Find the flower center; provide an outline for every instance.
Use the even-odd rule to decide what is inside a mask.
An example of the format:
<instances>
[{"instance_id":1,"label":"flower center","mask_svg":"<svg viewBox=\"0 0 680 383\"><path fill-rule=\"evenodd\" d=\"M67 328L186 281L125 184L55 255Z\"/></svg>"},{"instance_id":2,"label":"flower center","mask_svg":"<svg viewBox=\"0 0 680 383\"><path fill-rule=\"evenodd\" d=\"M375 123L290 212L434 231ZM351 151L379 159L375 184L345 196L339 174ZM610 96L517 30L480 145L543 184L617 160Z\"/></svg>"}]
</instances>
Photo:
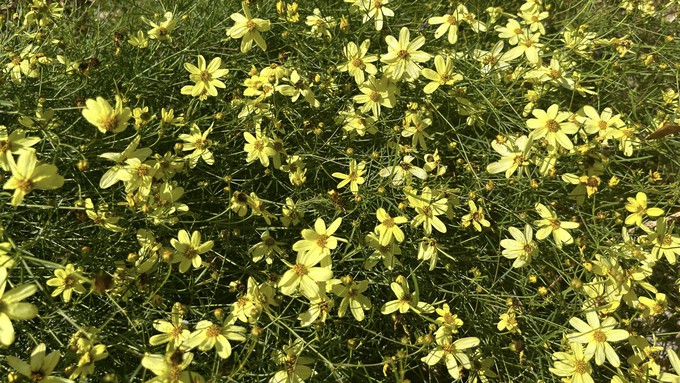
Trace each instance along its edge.
<instances>
[{"instance_id":1,"label":"flower center","mask_svg":"<svg viewBox=\"0 0 680 383\"><path fill-rule=\"evenodd\" d=\"M213 324L206 329L206 337L210 338L214 338L221 334L221 330L222 330L221 326L217 325L218 324Z\"/></svg>"},{"instance_id":2,"label":"flower center","mask_svg":"<svg viewBox=\"0 0 680 383\"><path fill-rule=\"evenodd\" d=\"M387 218L381 223L387 228L392 228L394 226L394 222L392 218L390 217L391 218Z\"/></svg>"},{"instance_id":3,"label":"flower center","mask_svg":"<svg viewBox=\"0 0 680 383\"><path fill-rule=\"evenodd\" d=\"M316 242L317 246L321 248L325 248L327 244L327 241L329 237L328 235L319 235L316 240Z\"/></svg>"},{"instance_id":4,"label":"flower center","mask_svg":"<svg viewBox=\"0 0 680 383\"><path fill-rule=\"evenodd\" d=\"M17 188L27 194L32 191L33 187L32 183L30 179L25 179L18 181Z\"/></svg>"},{"instance_id":5,"label":"flower center","mask_svg":"<svg viewBox=\"0 0 680 383\"><path fill-rule=\"evenodd\" d=\"M256 29L257 27L256 23L251 20L248 20L245 25L248 30L248 31L252 31Z\"/></svg>"},{"instance_id":6,"label":"flower center","mask_svg":"<svg viewBox=\"0 0 680 383\"><path fill-rule=\"evenodd\" d=\"M378 102L382 99L381 94L375 91L369 95L369 99L374 102Z\"/></svg>"},{"instance_id":7,"label":"flower center","mask_svg":"<svg viewBox=\"0 0 680 383\"><path fill-rule=\"evenodd\" d=\"M455 16L453 15L449 15L446 20L446 23L450 24L455 26L457 24L457 20Z\"/></svg>"},{"instance_id":8,"label":"flower center","mask_svg":"<svg viewBox=\"0 0 680 383\"><path fill-rule=\"evenodd\" d=\"M606 121L600 120L598 124L599 129L604 131L605 130L608 128L608 123Z\"/></svg>"},{"instance_id":9,"label":"flower center","mask_svg":"<svg viewBox=\"0 0 680 383\"><path fill-rule=\"evenodd\" d=\"M546 122L545 126L548 131L553 133L559 131L560 127L559 123L556 120L552 119L551 119Z\"/></svg>"},{"instance_id":10,"label":"flower center","mask_svg":"<svg viewBox=\"0 0 680 383\"><path fill-rule=\"evenodd\" d=\"M550 220L550 225L553 230L555 230L559 229L561 225L559 220L553 219L554 220Z\"/></svg>"},{"instance_id":11,"label":"flower center","mask_svg":"<svg viewBox=\"0 0 680 383\"><path fill-rule=\"evenodd\" d=\"M352 66L362 69L366 68L365 67L365 65L360 57L354 57L351 62Z\"/></svg>"},{"instance_id":12,"label":"flower center","mask_svg":"<svg viewBox=\"0 0 680 383\"><path fill-rule=\"evenodd\" d=\"M198 251L194 248L193 247L189 247L185 252L183 255L184 257L188 259L192 259L196 257L198 255Z\"/></svg>"},{"instance_id":13,"label":"flower center","mask_svg":"<svg viewBox=\"0 0 680 383\"><path fill-rule=\"evenodd\" d=\"M607 338L605 334L605 333L600 330L596 330L593 334L593 338L596 342L601 343L602 343L606 342Z\"/></svg>"},{"instance_id":14,"label":"flower center","mask_svg":"<svg viewBox=\"0 0 680 383\"><path fill-rule=\"evenodd\" d=\"M296 263L293 267L292 269L295 274L300 277L301 277L307 274L308 271L306 266L304 264Z\"/></svg>"},{"instance_id":15,"label":"flower center","mask_svg":"<svg viewBox=\"0 0 680 383\"><path fill-rule=\"evenodd\" d=\"M113 115L109 115L103 118L102 119L100 124L103 129L108 132L115 130L118 124L118 119L116 115L115 114Z\"/></svg>"},{"instance_id":16,"label":"flower center","mask_svg":"<svg viewBox=\"0 0 680 383\"><path fill-rule=\"evenodd\" d=\"M575 360L574 363L574 373L575 375L579 375L586 374L588 370L588 363L583 360Z\"/></svg>"},{"instance_id":17,"label":"flower center","mask_svg":"<svg viewBox=\"0 0 680 383\"><path fill-rule=\"evenodd\" d=\"M406 50L401 49L397 54L397 57L400 59L405 60L409 58L409 52Z\"/></svg>"},{"instance_id":18,"label":"flower center","mask_svg":"<svg viewBox=\"0 0 680 383\"><path fill-rule=\"evenodd\" d=\"M31 373L30 380L33 382L38 382L42 381L45 377L45 374L41 371L32 371Z\"/></svg>"}]
</instances>

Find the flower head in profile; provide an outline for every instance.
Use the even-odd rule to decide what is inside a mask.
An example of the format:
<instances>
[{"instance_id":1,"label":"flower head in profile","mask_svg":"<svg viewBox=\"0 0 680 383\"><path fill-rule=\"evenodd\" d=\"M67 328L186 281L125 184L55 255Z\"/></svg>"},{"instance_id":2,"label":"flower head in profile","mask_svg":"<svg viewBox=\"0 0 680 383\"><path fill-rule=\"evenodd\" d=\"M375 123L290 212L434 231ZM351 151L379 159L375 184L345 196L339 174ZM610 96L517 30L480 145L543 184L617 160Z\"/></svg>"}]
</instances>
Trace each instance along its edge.
<instances>
[{"instance_id":1,"label":"flower head in profile","mask_svg":"<svg viewBox=\"0 0 680 383\"><path fill-rule=\"evenodd\" d=\"M37 286L32 284L25 284L17 286L9 290L7 288L8 269L4 267L0 267L0 346L6 347L12 344L15 338L15 331L13 326L11 320L27 320L32 319L38 314L38 310L36 306L30 303L20 302L32 295L37 291Z\"/></svg>"},{"instance_id":2,"label":"flower head in profile","mask_svg":"<svg viewBox=\"0 0 680 383\"><path fill-rule=\"evenodd\" d=\"M3 185L3 189L8 190L14 190L11 202L12 206L18 206L23 200L25 195L36 189L41 190L53 190L62 187L64 183L64 177L57 174L57 167L51 164L38 164L36 154L34 150L29 150L22 153L19 157L17 163L11 155L8 162L12 175Z\"/></svg>"},{"instance_id":3,"label":"flower head in profile","mask_svg":"<svg viewBox=\"0 0 680 383\"><path fill-rule=\"evenodd\" d=\"M421 68L418 63L428 62L431 58L431 54L418 50L425 44L425 36L419 36L410 42L410 33L407 27L403 27L400 31L398 40L392 36L387 36L385 40L388 46L388 53L381 56L381 62L388 64L385 70L385 74L389 76L395 81L399 81L402 79L409 81L413 81L419 77Z\"/></svg>"},{"instance_id":4,"label":"flower head in profile","mask_svg":"<svg viewBox=\"0 0 680 383\"><path fill-rule=\"evenodd\" d=\"M407 279L403 276L399 275L394 282L390 283L390 287L397 299L385 303L381 308L381 313L386 315L398 311L403 314L411 310L418 313L431 313L435 311L434 307L428 303L420 301L417 294L411 294Z\"/></svg>"},{"instance_id":5,"label":"flower head in profile","mask_svg":"<svg viewBox=\"0 0 680 383\"><path fill-rule=\"evenodd\" d=\"M240 38L242 39L240 48L243 53L249 52L252 47L253 41L264 51L267 49L267 45L262 37L261 32L269 31L271 26L270 21L257 18L253 18L248 5L248 2L244 1L242 7L244 15L237 13L233 13L230 17L236 24L227 30L227 35L231 38L236 39Z\"/></svg>"},{"instance_id":6,"label":"flower head in profile","mask_svg":"<svg viewBox=\"0 0 680 383\"><path fill-rule=\"evenodd\" d=\"M184 63L184 67L190 74L189 79L195 83L194 85L186 85L181 90L181 94L197 97L201 100L206 100L208 96L218 96L217 88L224 88L227 86L219 79L227 74L229 70L221 67L222 61L220 57L214 57L208 65L203 55L197 55L197 66L190 63Z\"/></svg>"},{"instance_id":7,"label":"flower head in profile","mask_svg":"<svg viewBox=\"0 0 680 383\"><path fill-rule=\"evenodd\" d=\"M145 383L204 383L205 379L200 374L187 370L193 359L193 353L187 352L178 349L172 351L165 355L157 354L152 354L146 353L141 361L142 366L152 371L156 376Z\"/></svg>"},{"instance_id":8,"label":"flower head in profile","mask_svg":"<svg viewBox=\"0 0 680 383\"><path fill-rule=\"evenodd\" d=\"M107 100L101 97L97 97L96 100L90 99L86 100L86 106L82 111L82 115L88 122L96 127L101 133L119 133L123 131L127 128L129 119L133 116L129 107L123 108L121 96L115 95L116 103L115 108L110 106Z\"/></svg>"},{"instance_id":9,"label":"flower head in profile","mask_svg":"<svg viewBox=\"0 0 680 383\"><path fill-rule=\"evenodd\" d=\"M159 23L150 20L142 16L142 20L153 28L147 32L150 39L171 43L172 41L171 33L174 29L176 27L177 21L174 17L172 12L166 12L164 15L164 20Z\"/></svg>"},{"instance_id":10,"label":"flower head in profile","mask_svg":"<svg viewBox=\"0 0 680 383\"><path fill-rule=\"evenodd\" d=\"M28 381L40 383L74 383L69 379L51 376L60 358L60 352L55 350L46 355L46 347L43 342L34 348L31 353L29 362L28 363L11 355L7 357L7 364L20 374L26 377Z\"/></svg>"}]
</instances>

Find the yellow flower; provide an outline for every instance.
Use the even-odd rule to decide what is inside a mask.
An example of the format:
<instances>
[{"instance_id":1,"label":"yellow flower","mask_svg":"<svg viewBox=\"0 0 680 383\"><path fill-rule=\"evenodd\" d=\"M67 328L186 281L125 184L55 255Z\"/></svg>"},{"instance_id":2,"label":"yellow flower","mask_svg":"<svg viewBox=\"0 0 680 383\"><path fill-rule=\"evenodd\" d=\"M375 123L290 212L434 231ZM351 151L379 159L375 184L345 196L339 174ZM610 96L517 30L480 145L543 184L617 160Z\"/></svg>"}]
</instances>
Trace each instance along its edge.
<instances>
[{"instance_id":1,"label":"yellow flower","mask_svg":"<svg viewBox=\"0 0 680 383\"><path fill-rule=\"evenodd\" d=\"M13 343L15 338L15 331L13 326L11 320L27 320L32 319L38 314L38 310L36 306L30 303L20 302L24 299L34 294L37 290L37 286L30 284L25 284L16 286L10 290L6 291L8 275L8 269L4 267L0 267L0 346L7 347Z\"/></svg>"},{"instance_id":2,"label":"yellow flower","mask_svg":"<svg viewBox=\"0 0 680 383\"><path fill-rule=\"evenodd\" d=\"M171 43L173 38L169 35L174 29L177 23L177 20L173 18L173 12L166 12L164 15L164 20L158 24L142 16L142 20L153 28L147 32L149 38L161 41Z\"/></svg>"},{"instance_id":3,"label":"yellow flower","mask_svg":"<svg viewBox=\"0 0 680 383\"><path fill-rule=\"evenodd\" d=\"M572 343L570 346L572 352L557 352L552 355L554 362L554 366L549 368L552 373L558 376L568 378L568 382L594 383L594 381L590 374L592 370L589 360L592 358L592 355L586 355L581 345Z\"/></svg>"},{"instance_id":4,"label":"yellow flower","mask_svg":"<svg viewBox=\"0 0 680 383\"><path fill-rule=\"evenodd\" d=\"M651 217L657 217L664 214L663 210L655 207L651 208L647 208L647 195L643 192L638 192L634 198L630 197L627 198L628 203L625 205L625 209L632 214L626 216L625 224L628 225L634 224L638 226L642 226L642 220L647 214Z\"/></svg>"},{"instance_id":5,"label":"yellow flower","mask_svg":"<svg viewBox=\"0 0 680 383\"><path fill-rule=\"evenodd\" d=\"M180 230L178 234L178 239L171 239L171 244L176 251L171 263L180 263L179 267L180 273L186 273L193 264L194 269L200 268L202 263L202 259L200 255L206 253L212 249L214 244L212 240L201 243L201 233L195 230L190 237L186 230Z\"/></svg>"},{"instance_id":6,"label":"yellow flower","mask_svg":"<svg viewBox=\"0 0 680 383\"><path fill-rule=\"evenodd\" d=\"M445 214L448 209L448 198L441 198L433 202L433 197L431 189L428 187L424 187L420 195L410 194L412 193L407 194L407 198L411 205L416 211L418 215L412 219L411 224L414 228L422 225L426 235L431 235L433 226L438 231L445 234L447 231L446 226L437 216Z\"/></svg>"},{"instance_id":7,"label":"yellow flower","mask_svg":"<svg viewBox=\"0 0 680 383\"><path fill-rule=\"evenodd\" d=\"M372 306L368 298L361 294L367 290L369 282L367 281L358 282L352 281L347 284L338 284L333 286L332 290L335 295L342 298L342 300L338 309L338 316L342 318L345 314L348 307L357 321L362 321L365 317L364 310L370 310Z\"/></svg>"},{"instance_id":8,"label":"yellow flower","mask_svg":"<svg viewBox=\"0 0 680 383\"><path fill-rule=\"evenodd\" d=\"M291 269L285 272L278 284L281 293L291 296L298 291L309 299L313 299L319 296L319 282L325 282L330 280L333 276L332 270L328 267L314 267L322 260L323 255L317 253L307 252L297 254L295 265L284 261Z\"/></svg>"},{"instance_id":9,"label":"yellow flower","mask_svg":"<svg viewBox=\"0 0 680 383\"><path fill-rule=\"evenodd\" d=\"M542 219L534 221L534 225L539 226L539 229L536 234L536 237L539 241L544 239L552 233L554 241L558 248L561 248L564 243L568 245L573 243L573 238L567 229L575 229L579 227L578 223L567 221L559 221L556 213L541 203L537 203L535 207Z\"/></svg>"},{"instance_id":10,"label":"yellow flower","mask_svg":"<svg viewBox=\"0 0 680 383\"><path fill-rule=\"evenodd\" d=\"M200 374L186 370L193 359L193 353L187 352L180 350L175 350L165 355L153 354L145 353L141 361L142 366L152 371L157 376L146 383L205 383L204 379Z\"/></svg>"},{"instance_id":11,"label":"yellow flower","mask_svg":"<svg viewBox=\"0 0 680 383\"><path fill-rule=\"evenodd\" d=\"M383 77L377 80L374 76L370 76L367 81L360 85L359 89L363 94L352 96L355 103L363 104L360 109L361 113L366 113L371 110L375 118L381 115L381 106L392 108L396 105L396 98L395 96L396 88L390 81L388 77Z\"/></svg>"},{"instance_id":12,"label":"yellow flower","mask_svg":"<svg viewBox=\"0 0 680 383\"><path fill-rule=\"evenodd\" d=\"M248 132L244 132L244 137L247 142L244 146L244 149L247 153L246 161L250 163L258 159L263 167L268 167L270 162L269 158L274 156L276 153L275 149L270 145L271 139L263 135L258 128L255 136Z\"/></svg>"},{"instance_id":13,"label":"yellow flower","mask_svg":"<svg viewBox=\"0 0 680 383\"><path fill-rule=\"evenodd\" d=\"M184 67L190 74L189 79L196 83L193 85L186 85L181 90L181 94L188 95L204 100L209 96L218 96L217 88L224 88L227 86L218 78L225 76L230 70L221 67L223 61L218 57L212 59L210 63L206 65L206 60L202 55L198 55L197 60L198 66L188 63L184 63Z\"/></svg>"},{"instance_id":14,"label":"yellow flower","mask_svg":"<svg viewBox=\"0 0 680 383\"><path fill-rule=\"evenodd\" d=\"M227 35L231 38L235 39L242 38L241 47L240 46L241 52L246 53L252 48L253 40L264 51L266 50L267 46L260 33L265 32L270 30L270 21L252 17L249 7L247 2L243 2L242 7L245 16L238 13L234 13L229 17L236 23L227 31Z\"/></svg>"},{"instance_id":15,"label":"yellow flower","mask_svg":"<svg viewBox=\"0 0 680 383\"><path fill-rule=\"evenodd\" d=\"M101 133L118 133L124 131L128 125L128 121L132 116L131 110L127 107L123 108L121 96L115 95L116 103L115 108L111 107L107 100L101 97L97 97L96 100L90 99L86 100L86 107L82 111L82 115L88 122L96 127Z\"/></svg>"},{"instance_id":16,"label":"yellow flower","mask_svg":"<svg viewBox=\"0 0 680 383\"><path fill-rule=\"evenodd\" d=\"M458 333L458 330L464 323L457 315L452 313L448 304L444 303L440 309L436 309L436 313L440 316L434 321L440 326L435 334L436 338L442 338L453 334Z\"/></svg>"},{"instance_id":17,"label":"yellow flower","mask_svg":"<svg viewBox=\"0 0 680 383\"><path fill-rule=\"evenodd\" d=\"M0 125L0 167L2 170L9 171L9 158L12 154L16 155L20 155L25 152L33 149L30 148L42 140L38 137L26 137L26 132L21 129L17 129L8 134L6 126Z\"/></svg>"},{"instance_id":18,"label":"yellow flower","mask_svg":"<svg viewBox=\"0 0 680 383\"><path fill-rule=\"evenodd\" d=\"M50 294L54 297L61 295L65 303L71 301L72 293L75 292L82 295L87 290L84 288L83 283L85 281L84 277L75 270L73 264L67 264L64 269L56 269L54 273L56 277L49 280L45 283L49 286L58 287Z\"/></svg>"},{"instance_id":19,"label":"yellow flower","mask_svg":"<svg viewBox=\"0 0 680 383\"><path fill-rule=\"evenodd\" d=\"M499 317L499 321L497 324L497 329L500 331L506 330L512 333L521 334L521 330L518 322L516 317L516 313L514 309L510 308L507 312L500 315Z\"/></svg>"},{"instance_id":20,"label":"yellow flower","mask_svg":"<svg viewBox=\"0 0 680 383\"><path fill-rule=\"evenodd\" d=\"M447 37L450 44L456 44L458 37L458 32L460 19L460 15L458 13L456 9L452 14L445 14L442 16L432 17L428 19L428 25L439 25L434 34L435 39L438 39L445 34L447 34Z\"/></svg>"},{"instance_id":21,"label":"yellow flower","mask_svg":"<svg viewBox=\"0 0 680 383\"><path fill-rule=\"evenodd\" d=\"M434 312L434 307L428 303L419 301L417 294L411 294L409 287L408 282L404 276L400 275L396 279L396 281L391 283L390 287L397 299L385 303L381 308L381 313L386 315L398 311L403 314L411 310L418 313L429 313Z\"/></svg>"},{"instance_id":22,"label":"yellow flower","mask_svg":"<svg viewBox=\"0 0 680 383\"><path fill-rule=\"evenodd\" d=\"M364 72L374 76L378 73L377 68L371 63L377 61L378 59L377 55L367 55L368 49L370 45L370 40L367 39L363 41L359 47L353 42L349 42L343 49L343 53L347 61L342 64L338 64L337 69L341 72L349 72L349 74L353 76L357 84L362 84L365 80L365 76Z\"/></svg>"},{"instance_id":23,"label":"yellow flower","mask_svg":"<svg viewBox=\"0 0 680 383\"><path fill-rule=\"evenodd\" d=\"M515 260L512 267L517 268L523 267L531 262L532 257L535 257L538 253L538 245L533 240L533 231L530 225L526 224L524 234L518 229L514 227L507 228L514 239L503 239L500 243L503 248L502 255L507 258Z\"/></svg>"},{"instance_id":24,"label":"yellow flower","mask_svg":"<svg viewBox=\"0 0 680 383\"><path fill-rule=\"evenodd\" d=\"M391 242L393 237L398 242L403 242L405 238L403 231L396 225L399 225L408 222L407 218L402 216L392 217L388 214L386 210L382 208L378 208L376 212L376 216L380 224L376 226L375 231L379 236L380 244L383 245L387 245Z\"/></svg>"},{"instance_id":25,"label":"yellow flower","mask_svg":"<svg viewBox=\"0 0 680 383\"><path fill-rule=\"evenodd\" d=\"M205 163L209 165L214 165L214 157L210 149L213 143L208 137L212 130L212 126L202 133L199 127L195 124L193 124L190 129L190 134L180 134L178 137L184 141L182 148L183 151L189 151L193 150L193 152L188 156L190 165L192 168L196 166L199 158L202 158Z\"/></svg>"},{"instance_id":26,"label":"yellow flower","mask_svg":"<svg viewBox=\"0 0 680 383\"><path fill-rule=\"evenodd\" d=\"M584 355L587 359L595 355L595 361L597 365L602 365L606 358L613 367L620 367L620 359L609 342L617 342L628 339L629 334L626 330L620 329L615 329L617 323L614 318L608 317L601 322L596 311L590 311L586 313L587 323L580 319L575 317L571 318L569 323L580 332L567 334L567 339L572 343L587 344Z\"/></svg>"},{"instance_id":27,"label":"yellow flower","mask_svg":"<svg viewBox=\"0 0 680 383\"><path fill-rule=\"evenodd\" d=\"M509 138L501 144L498 140L494 140L491 145L496 152L501 156L500 160L489 164L486 171L493 174L505 172L506 178L510 178L521 166L523 171L529 164L533 142L531 138L523 135L517 138Z\"/></svg>"},{"instance_id":28,"label":"yellow flower","mask_svg":"<svg viewBox=\"0 0 680 383\"><path fill-rule=\"evenodd\" d=\"M452 85L462 80L463 76L453 71L453 62L451 57L447 56L445 61L443 56L437 54L434 59L436 71L428 68L423 68L421 71L422 75L432 81L423 88L424 93L429 94L433 93L440 85Z\"/></svg>"},{"instance_id":29,"label":"yellow flower","mask_svg":"<svg viewBox=\"0 0 680 383\"><path fill-rule=\"evenodd\" d=\"M55 350L46 355L46 347L44 343L39 343L31 352L29 363L19 359L14 356L7 356L7 364L20 374L26 377L28 381L34 382L55 383L74 383L69 379L51 376L60 358L60 352Z\"/></svg>"},{"instance_id":30,"label":"yellow flower","mask_svg":"<svg viewBox=\"0 0 680 383\"><path fill-rule=\"evenodd\" d=\"M288 80L291 84L283 84L276 86L276 90L282 95L291 97L291 102L296 102L301 95L307 102L310 106L319 107L320 105L319 101L315 99L315 95L311 89L310 84L301 78L297 70L293 70Z\"/></svg>"},{"instance_id":31,"label":"yellow flower","mask_svg":"<svg viewBox=\"0 0 680 383\"><path fill-rule=\"evenodd\" d=\"M336 22L332 16L323 17L320 10L317 8L315 8L312 15L306 17L306 25L311 26L311 34L316 35L325 36L329 38L333 38L330 30L336 26Z\"/></svg>"},{"instance_id":32,"label":"yellow flower","mask_svg":"<svg viewBox=\"0 0 680 383\"><path fill-rule=\"evenodd\" d=\"M384 6L389 4L390 0L346 0L344 1L354 3L349 10L357 10L363 14L363 23L365 23L371 19L374 19L375 29L379 31L382 30L385 17L394 17L394 12L390 9Z\"/></svg>"},{"instance_id":33,"label":"yellow flower","mask_svg":"<svg viewBox=\"0 0 680 383\"><path fill-rule=\"evenodd\" d=\"M392 270L396 266L401 264L396 255L401 255L401 250L397 244L393 241L385 245L380 244L379 239L372 233L368 233L365 238L365 242L370 248L374 250L365 261L364 266L365 269L369 269L375 266L381 259L383 263L388 270Z\"/></svg>"},{"instance_id":34,"label":"yellow flower","mask_svg":"<svg viewBox=\"0 0 680 383\"><path fill-rule=\"evenodd\" d=\"M231 355L232 349L229 340L236 341L246 341L244 334L247 330L241 326L233 325L228 317L222 325L218 324L213 324L211 321L203 320L197 323L195 331L191 333L188 339L183 343L183 347L190 349L196 347L202 351L206 351L215 348L217 354L220 358L225 359Z\"/></svg>"},{"instance_id":35,"label":"yellow flower","mask_svg":"<svg viewBox=\"0 0 680 383\"><path fill-rule=\"evenodd\" d=\"M538 109L533 110L532 113L535 118L527 121L527 125L532 131L529 138L536 139L545 138L551 147L557 149L558 145L568 150L573 149L573 143L566 134L575 134L579 128L569 119L571 114L567 112L559 112L559 105L553 104L545 111Z\"/></svg>"},{"instance_id":36,"label":"yellow flower","mask_svg":"<svg viewBox=\"0 0 680 383\"><path fill-rule=\"evenodd\" d=\"M504 59L509 61L524 55L530 63L535 65L539 63L540 57L540 48L544 45L538 42L541 36L538 32L530 36L526 31L521 36L520 34L518 45L514 47L505 53Z\"/></svg>"},{"instance_id":37,"label":"yellow flower","mask_svg":"<svg viewBox=\"0 0 680 383\"><path fill-rule=\"evenodd\" d=\"M613 115L611 108L605 108L600 115L595 108L587 105L583 107L582 112L584 116L579 118L584 124L585 133L592 134L598 133L598 138L604 141L608 140L610 138L620 138L622 134L619 129L625 126L625 124L619 114Z\"/></svg>"},{"instance_id":38,"label":"yellow flower","mask_svg":"<svg viewBox=\"0 0 680 383\"><path fill-rule=\"evenodd\" d=\"M477 207L473 200L468 201L470 212L461 218L461 222L463 227L468 227L471 223L475 229L480 232L482 231L482 227L490 227L490 222L485 218L482 206Z\"/></svg>"},{"instance_id":39,"label":"yellow flower","mask_svg":"<svg viewBox=\"0 0 680 383\"><path fill-rule=\"evenodd\" d=\"M293 250L304 254L313 259L319 256L326 258L323 262L324 266L330 265L330 252L337 247L339 238L332 236L338 229L342 222L342 218L336 218L327 228L323 219L317 218L314 226L314 230L308 229L303 229L301 234L304 238L293 244Z\"/></svg>"},{"instance_id":40,"label":"yellow flower","mask_svg":"<svg viewBox=\"0 0 680 383\"><path fill-rule=\"evenodd\" d=\"M428 62L431 58L431 54L417 50L425 44L425 37L421 35L410 42L410 33L407 27L403 27L400 31L398 40L392 36L387 36L385 40L388 46L388 53L381 56L381 62L387 64L387 68L383 71L395 81L400 81L402 78L408 81L412 81L418 78L420 74L420 67L418 63Z\"/></svg>"},{"instance_id":41,"label":"yellow flower","mask_svg":"<svg viewBox=\"0 0 680 383\"><path fill-rule=\"evenodd\" d=\"M62 187L64 182L64 177L57 174L57 167L51 164L42 164L38 165L35 151L31 149L24 152L19 156L18 162L15 162L13 156L8 157L8 162L12 175L10 179L5 182L2 189L9 190L14 190L11 204L16 207L23 201L25 195L36 189L43 190L52 190Z\"/></svg>"},{"instance_id":42,"label":"yellow flower","mask_svg":"<svg viewBox=\"0 0 680 383\"><path fill-rule=\"evenodd\" d=\"M338 190L342 188L348 184L350 185L350 189L353 194L358 194L358 186L366 182L363 176L365 173L364 169L366 164L363 160L358 165L355 160L350 160L349 169L349 174L347 174L336 172L332 173L332 177L338 178L342 180L337 186Z\"/></svg>"},{"instance_id":43,"label":"yellow flower","mask_svg":"<svg viewBox=\"0 0 680 383\"><path fill-rule=\"evenodd\" d=\"M469 370L472 366L468 355L463 351L478 346L480 342L479 338L473 337L469 337L463 338L453 341L451 337L436 338L437 347L426 356L420 359L429 366L434 366L443 358L450 376L456 380L460 379L460 375L461 367Z\"/></svg>"},{"instance_id":44,"label":"yellow flower","mask_svg":"<svg viewBox=\"0 0 680 383\"><path fill-rule=\"evenodd\" d=\"M277 371L268 383L304 383L304 381L317 373L307 365L311 364L315 361L308 357L300 356L303 350L305 345L301 338L298 338L294 341L290 341L288 345L284 346L282 351L275 351L272 358L281 366L282 370Z\"/></svg>"},{"instance_id":45,"label":"yellow flower","mask_svg":"<svg viewBox=\"0 0 680 383\"><path fill-rule=\"evenodd\" d=\"M638 297L639 303L645 306L643 317L654 316L658 316L664 314L668 308L668 304L666 294L660 293L656 293L654 299L646 297Z\"/></svg>"},{"instance_id":46,"label":"yellow flower","mask_svg":"<svg viewBox=\"0 0 680 383\"><path fill-rule=\"evenodd\" d=\"M170 322L163 320L155 320L153 323L153 327L162 334L157 334L150 337L149 340L150 345L155 346L162 344L167 343L167 351L172 351L178 349L181 344L189 337L190 332L184 322L180 310L181 304L175 303L172 308L171 316L171 320Z\"/></svg>"}]
</instances>

